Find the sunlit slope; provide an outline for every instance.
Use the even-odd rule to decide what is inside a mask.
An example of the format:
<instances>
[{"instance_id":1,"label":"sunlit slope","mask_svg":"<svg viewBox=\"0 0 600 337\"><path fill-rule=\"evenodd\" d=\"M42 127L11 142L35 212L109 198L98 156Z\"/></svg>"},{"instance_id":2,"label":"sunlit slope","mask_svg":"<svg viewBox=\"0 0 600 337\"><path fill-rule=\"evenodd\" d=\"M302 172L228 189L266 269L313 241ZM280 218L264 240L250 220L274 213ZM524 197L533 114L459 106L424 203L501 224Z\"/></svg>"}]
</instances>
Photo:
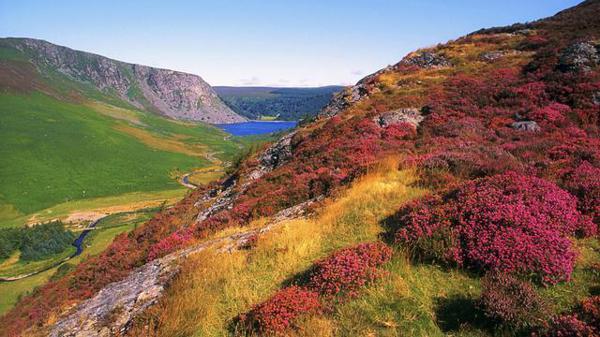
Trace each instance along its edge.
<instances>
[{"instance_id":1,"label":"sunlit slope","mask_svg":"<svg viewBox=\"0 0 600 337\"><path fill-rule=\"evenodd\" d=\"M40 93L25 94L0 94L0 155L2 162L0 169L0 221L31 213L66 201L115 195L131 192L160 191L181 188L175 179L178 174L199 167L206 167L213 164L205 157L210 153L226 161L239 151L241 146L236 140L228 139L222 131L206 125L179 122L94 101L79 103L65 102Z\"/></svg>"}]
</instances>

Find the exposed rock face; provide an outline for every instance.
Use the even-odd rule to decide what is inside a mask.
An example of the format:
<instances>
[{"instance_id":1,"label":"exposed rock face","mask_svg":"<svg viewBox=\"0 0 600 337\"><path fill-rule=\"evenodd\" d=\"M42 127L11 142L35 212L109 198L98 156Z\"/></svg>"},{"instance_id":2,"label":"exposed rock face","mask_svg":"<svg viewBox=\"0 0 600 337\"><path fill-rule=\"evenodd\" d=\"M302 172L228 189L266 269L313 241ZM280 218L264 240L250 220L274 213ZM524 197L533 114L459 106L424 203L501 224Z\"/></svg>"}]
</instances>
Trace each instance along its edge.
<instances>
[{"instance_id":1,"label":"exposed rock face","mask_svg":"<svg viewBox=\"0 0 600 337\"><path fill-rule=\"evenodd\" d=\"M519 122L515 122L512 124L512 128L516 130L528 132L537 132L541 131L541 129L538 124L534 121L517 121Z\"/></svg>"},{"instance_id":2,"label":"exposed rock face","mask_svg":"<svg viewBox=\"0 0 600 337\"><path fill-rule=\"evenodd\" d=\"M484 61L485 62L493 62L501 58L505 55L505 52L498 50L496 51L492 51L484 52L479 56L480 60Z\"/></svg>"},{"instance_id":3,"label":"exposed rock face","mask_svg":"<svg viewBox=\"0 0 600 337\"><path fill-rule=\"evenodd\" d=\"M322 118L328 118L336 115L350 106L356 103L372 93L379 91L375 84L377 79L380 75L390 71L394 71L403 66L414 66L425 69L445 67L452 66L451 62L441 55L428 51L419 51L408 55L395 65L384 68L360 80L356 85L349 87L334 95L328 105L323 109L319 115Z\"/></svg>"},{"instance_id":4,"label":"exposed rock face","mask_svg":"<svg viewBox=\"0 0 600 337\"><path fill-rule=\"evenodd\" d=\"M564 71L581 72L587 72L591 71L593 67L600 65L600 45L595 45L591 42L579 42L581 43L576 43L566 48L561 54L559 62L559 68Z\"/></svg>"},{"instance_id":5,"label":"exposed rock face","mask_svg":"<svg viewBox=\"0 0 600 337\"><path fill-rule=\"evenodd\" d=\"M229 123L246 121L245 118L236 114L223 103L208 83L198 76L181 72L126 63L89 53L78 51L52 44L42 40L28 39L4 39L3 43L7 43L29 56L32 63L37 66L40 71L55 70L77 81L89 83L105 93L114 93L137 108L149 110L175 119L197 121L203 121L209 123Z\"/></svg>"},{"instance_id":6,"label":"exposed rock face","mask_svg":"<svg viewBox=\"0 0 600 337\"><path fill-rule=\"evenodd\" d=\"M194 206L200 207L210 201L210 205L198 214L196 222L201 222L220 211L231 208L240 194L243 194L250 183L283 164L292 157L292 139L296 132L292 132L284 136L264 151L259 158L260 165L246 176L246 182L236 189L237 181L233 176L226 180L219 188L208 191Z\"/></svg>"},{"instance_id":7,"label":"exposed rock face","mask_svg":"<svg viewBox=\"0 0 600 337\"><path fill-rule=\"evenodd\" d=\"M413 108L403 108L395 110L388 111L381 114L381 115L374 118L373 121L377 123L382 127L388 127L388 126L400 123L408 123L413 125L416 129L424 119L424 117L419 109Z\"/></svg>"},{"instance_id":8,"label":"exposed rock face","mask_svg":"<svg viewBox=\"0 0 600 337\"><path fill-rule=\"evenodd\" d=\"M367 86L363 83L359 82L359 83L351 87L345 89L337 93L333 96L331 100L328 104L319 115L321 117L331 117L336 115L351 105L357 102L368 94Z\"/></svg>"},{"instance_id":9,"label":"exposed rock face","mask_svg":"<svg viewBox=\"0 0 600 337\"><path fill-rule=\"evenodd\" d=\"M121 281L111 283L91 298L81 303L72 309L52 326L49 336L54 337L105 337L119 335L125 333L129 327L133 319L159 300L169 283L178 274L180 263L189 256L210 248L216 249L219 253L228 253L244 247L252 238L270 231L286 220L304 216L308 208L315 200L311 200L297 205L279 212L270 223L263 227L204 242L195 246L176 252L148 263L132 272L129 276Z\"/></svg>"},{"instance_id":10,"label":"exposed rock face","mask_svg":"<svg viewBox=\"0 0 600 337\"><path fill-rule=\"evenodd\" d=\"M293 132L286 135L280 139L266 150L260 157L260 161L263 168L270 171L278 167L292 157L292 139L297 132Z\"/></svg>"},{"instance_id":11,"label":"exposed rock face","mask_svg":"<svg viewBox=\"0 0 600 337\"><path fill-rule=\"evenodd\" d=\"M416 66L420 68L425 68L425 69L451 66L451 63L443 56L432 52L426 51L422 51L410 54L406 57L400 62L401 65Z\"/></svg>"},{"instance_id":12,"label":"exposed rock face","mask_svg":"<svg viewBox=\"0 0 600 337\"><path fill-rule=\"evenodd\" d=\"M592 103L597 106L600 105L600 91L595 93L594 92L592 99Z\"/></svg>"}]
</instances>

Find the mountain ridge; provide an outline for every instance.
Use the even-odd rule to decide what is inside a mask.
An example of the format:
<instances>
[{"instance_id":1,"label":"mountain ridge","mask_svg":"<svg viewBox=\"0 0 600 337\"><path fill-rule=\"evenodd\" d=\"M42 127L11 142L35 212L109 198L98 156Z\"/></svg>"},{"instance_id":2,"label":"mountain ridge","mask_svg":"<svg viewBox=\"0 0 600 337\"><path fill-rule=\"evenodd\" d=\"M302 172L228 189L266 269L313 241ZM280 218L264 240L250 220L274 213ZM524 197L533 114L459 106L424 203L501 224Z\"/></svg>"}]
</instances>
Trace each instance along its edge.
<instances>
[{"instance_id":1,"label":"mountain ridge","mask_svg":"<svg viewBox=\"0 0 600 337\"><path fill-rule=\"evenodd\" d=\"M2 38L0 42L0 47L15 50L26 60L35 66L42 76L47 72L56 71L75 81L90 84L103 93L115 96L136 108L152 112L175 119L194 121L201 121L214 124L241 122L246 120L227 107L209 85L200 76L183 72L118 61L101 55L72 49L42 40L29 38Z\"/></svg>"}]
</instances>

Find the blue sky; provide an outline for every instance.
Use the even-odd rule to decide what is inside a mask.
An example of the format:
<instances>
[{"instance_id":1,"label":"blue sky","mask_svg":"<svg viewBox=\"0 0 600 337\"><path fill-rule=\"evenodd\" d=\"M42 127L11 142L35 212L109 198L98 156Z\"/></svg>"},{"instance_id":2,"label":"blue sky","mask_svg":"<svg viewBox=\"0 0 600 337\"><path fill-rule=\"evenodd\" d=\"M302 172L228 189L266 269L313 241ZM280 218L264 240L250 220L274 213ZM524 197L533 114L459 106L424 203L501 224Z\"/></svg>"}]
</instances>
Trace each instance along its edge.
<instances>
[{"instance_id":1,"label":"blue sky","mask_svg":"<svg viewBox=\"0 0 600 337\"><path fill-rule=\"evenodd\" d=\"M212 85L247 85L310 86L354 83L364 76L399 60L412 50L452 39L481 28L528 21L552 15L558 11L577 4L581 0L358 0L268 0L156 1L12 0L0 0L0 36L40 38L76 49L88 51L124 61L184 71L200 75Z\"/></svg>"}]
</instances>

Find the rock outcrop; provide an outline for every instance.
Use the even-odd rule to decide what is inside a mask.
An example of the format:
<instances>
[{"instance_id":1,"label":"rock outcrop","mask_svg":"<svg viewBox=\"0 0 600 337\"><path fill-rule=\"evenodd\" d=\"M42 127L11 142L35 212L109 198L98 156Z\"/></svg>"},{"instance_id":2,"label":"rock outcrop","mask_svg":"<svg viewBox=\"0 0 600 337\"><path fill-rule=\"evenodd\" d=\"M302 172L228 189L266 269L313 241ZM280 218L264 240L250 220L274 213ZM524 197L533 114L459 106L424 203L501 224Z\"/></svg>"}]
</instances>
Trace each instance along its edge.
<instances>
[{"instance_id":1,"label":"rock outcrop","mask_svg":"<svg viewBox=\"0 0 600 337\"><path fill-rule=\"evenodd\" d=\"M512 123L512 128L519 131L532 132L537 132L541 131L541 129L539 125L534 121L520 121Z\"/></svg>"},{"instance_id":2,"label":"rock outcrop","mask_svg":"<svg viewBox=\"0 0 600 337\"><path fill-rule=\"evenodd\" d=\"M296 132L291 132L280 139L265 150L259 157L259 165L253 170L245 175L246 180L242 185L237 188L238 180L236 176L231 176L220 186L207 192L196 202L195 206L203 209L196 218L196 222L201 222L220 211L231 208L239 195L245 192L249 184L283 164L292 157L292 139ZM209 205L204 208L203 205Z\"/></svg>"},{"instance_id":3,"label":"rock outcrop","mask_svg":"<svg viewBox=\"0 0 600 337\"><path fill-rule=\"evenodd\" d=\"M561 53L559 61L559 68L564 71L577 72L587 72L591 71L593 67L600 65L600 46L591 42L580 42L569 46Z\"/></svg>"},{"instance_id":4,"label":"rock outcrop","mask_svg":"<svg viewBox=\"0 0 600 337\"><path fill-rule=\"evenodd\" d=\"M130 326L133 319L159 300L170 282L177 274L184 259L207 249L213 249L221 253L228 253L245 247L250 240L275 228L287 220L301 217L305 215L308 208L315 201L311 200L283 210L274 216L273 220L263 227L207 241L183 250L178 251L150 262L138 268L123 280L109 284L93 297L81 303L72 309L52 326L49 336L54 337L105 337L119 335L125 333Z\"/></svg>"},{"instance_id":5,"label":"rock outcrop","mask_svg":"<svg viewBox=\"0 0 600 337\"><path fill-rule=\"evenodd\" d=\"M30 39L9 39L0 39L1 44L16 49L29 58L31 63L35 65L41 73L56 71L76 81L90 84L104 93L116 95L121 99L138 108L154 112L174 119L194 121L201 121L213 124L242 122L246 119L232 111L218 96L211 86L200 77L196 75L165 69L160 69L117 61L105 57L60 46L42 40Z\"/></svg>"},{"instance_id":6,"label":"rock outcrop","mask_svg":"<svg viewBox=\"0 0 600 337\"><path fill-rule=\"evenodd\" d=\"M382 127L388 127L388 126L400 123L408 123L412 125L417 128L424 119L424 117L419 109L413 108L402 108L385 112L374 118L373 121L377 123Z\"/></svg>"},{"instance_id":7,"label":"rock outcrop","mask_svg":"<svg viewBox=\"0 0 600 337\"><path fill-rule=\"evenodd\" d=\"M398 64L408 66L414 66L427 69L433 68L446 67L451 66L451 64L447 58L442 55L437 54L433 52L427 51L420 51L408 55Z\"/></svg>"}]
</instances>

